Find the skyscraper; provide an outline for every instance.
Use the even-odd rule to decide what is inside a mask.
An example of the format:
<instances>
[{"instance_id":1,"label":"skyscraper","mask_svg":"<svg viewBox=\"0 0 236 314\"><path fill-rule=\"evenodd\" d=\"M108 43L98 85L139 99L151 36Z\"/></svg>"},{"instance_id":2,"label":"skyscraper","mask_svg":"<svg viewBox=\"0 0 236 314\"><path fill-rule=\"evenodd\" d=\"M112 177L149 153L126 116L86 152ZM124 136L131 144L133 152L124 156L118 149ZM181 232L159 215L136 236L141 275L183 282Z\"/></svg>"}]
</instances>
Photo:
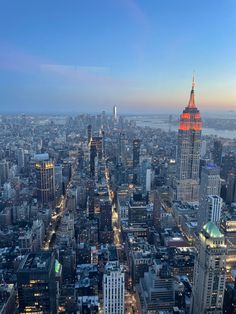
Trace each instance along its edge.
<instances>
[{"instance_id":1,"label":"skyscraper","mask_svg":"<svg viewBox=\"0 0 236 314\"><path fill-rule=\"evenodd\" d=\"M116 122L117 122L117 108L114 104L113 109L113 121Z\"/></svg>"},{"instance_id":2,"label":"skyscraper","mask_svg":"<svg viewBox=\"0 0 236 314\"><path fill-rule=\"evenodd\" d=\"M97 156L97 148L96 141L92 140L90 142L90 176L93 177L95 176L96 169L95 164L95 160Z\"/></svg>"},{"instance_id":3,"label":"skyscraper","mask_svg":"<svg viewBox=\"0 0 236 314\"><path fill-rule=\"evenodd\" d=\"M0 183L3 184L8 180L9 174L9 162L4 159L5 160L1 160L0 163Z\"/></svg>"},{"instance_id":4,"label":"skyscraper","mask_svg":"<svg viewBox=\"0 0 236 314\"><path fill-rule=\"evenodd\" d=\"M135 139L134 141L133 139L133 183L136 184L138 183L139 165L140 165L140 149L141 143L139 139Z\"/></svg>"},{"instance_id":5,"label":"skyscraper","mask_svg":"<svg viewBox=\"0 0 236 314\"><path fill-rule=\"evenodd\" d=\"M125 285L124 276L124 272L119 265L120 264L117 261L113 262L108 262L106 265L105 272L103 278L103 314L125 314L124 307Z\"/></svg>"},{"instance_id":6,"label":"skyscraper","mask_svg":"<svg viewBox=\"0 0 236 314\"><path fill-rule=\"evenodd\" d=\"M100 210L99 229L99 233L100 241L103 243L112 243L113 239L112 222L112 205L110 200L108 199L110 198L103 197L105 198L100 198Z\"/></svg>"},{"instance_id":7,"label":"skyscraper","mask_svg":"<svg viewBox=\"0 0 236 314\"><path fill-rule=\"evenodd\" d=\"M214 143L212 154L212 158L214 163L218 166L220 167L221 166L222 158L222 154L223 146L221 141L219 140L215 140Z\"/></svg>"},{"instance_id":8,"label":"skyscraper","mask_svg":"<svg viewBox=\"0 0 236 314\"><path fill-rule=\"evenodd\" d=\"M203 314L207 313L222 314L226 272L225 268L226 260L225 262L226 247L223 234L219 230L217 226L212 222L208 222L202 229L199 234L198 245L198 253L195 264L194 269L193 288L190 314Z\"/></svg>"},{"instance_id":9,"label":"skyscraper","mask_svg":"<svg viewBox=\"0 0 236 314\"><path fill-rule=\"evenodd\" d=\"M41 161L37 161L35 164L36 175L37 185L37 197L39 202L43 205L47 205L50 203L54 202L55 198L55 172L54 161L43 160Z\"/></svg>"},{"instance_id":10,"label":"skyscraper","mask_svg":"<svg viewBox=\"0 0 236 314\"><path fill-rule=\"evenodd\" d=\"M19 300L19 313L41 313L56 314L56 298L57 294L55 277L57 272L60 271L60 265L55 258L52 252L48 252L44 251L39 253L31 253L26 256L20 265L17 275L18 298Z\"/></svg>"},{"instance_id":11,"label":"skyscraper","mask_svg":"<svg viewBox=\"0 0 236 314\"><path fill-rule=\"evenodd\" d=\"M24 166L24 150L21 148L19 148L17 152L17 159L18 171L21 172L23 170Z\"/></svg>"},{"instance_id":12,"label":"skyscraper","mask_svg":"<svg viewBox=\"0 0 236 314\"><path fill-rule=\"evenodd\" d=\"M220 194L221 183L220 182L220 170L216 165L212 164L205 165L207 166L202 167L201 177L200 190L199 204L198 225L198 230L200 231L204 224L205 225L210 219L211 221L208 211L209 206L211 207L208 197L212 195L213 196L219 196ZM219 203L222 204L222 201Z\"/></svg>"},{"instance_id":13,"label":"skyscraper","mask_svg":"<svg viewBox=\"0 0 236 314\"><path fill-rule=\"evenodd\" d=\"M56 165L55 168L55 192L57 196L60 196L62 192L63 184L62 167L61 163L60 165Z\"/></svg>"},{"instance_id":14,"label":"skyscraper","mask_svg":"<svg viewBox=\"0 0 236 314\"><path fill-rule=\"evenodd\" d=\"M200 113L195 104L194 93L194 79L192 85L192 89L190 95L190 99L188 105L184 110L180 117L180 121L178 133L178 147L177 154L176 195L177 200L188 201L194 201L198 200L199 186L199 172L200 158L201 136L202 125Z\"/></svg>"},{"instance_id":15,"label":"skyscraper","mask_svg":"<svg viewBox=\"0 0 236 314\"><path fill-rule=\"evenodd\" d=\"M234 152L227 152L222 158L221 173L221 177L226 180L227 180L228 175L231 173L236 173L236 153Z\"/></svg>"},{"instance_id":16,"label":"skyscraper","mask_svg":"<svg viewBox=\"0 0 236 314\"><path fill-rule=\"evenodd\" d=\"M89 144L92 138L92 126L90 125L88 125L87 130L87 138L88 144Z\"/></svg>"},{"instance_id":17,"label":"skyscraper","mask_svg":"<svg viewBox=\"0 0 236 314\"><path fill-rule=\"evenodd\" d=\"M93 136L92 139L93 142L95 143L96 147L97 154L98 160L102 160L103 156L103 137L101 136Z\"/></svg>"},{"instance_id":18,"label":"skyscraper","mask_svg":"<svg viewBox=\"0 0 236 314\"><path fill-rule=\"evenodd\" d=\"M227 185L226 202L228 204L230 204L236 201L236 174L234 173L229 173L227 179Z\"/></svg>"},{"instance_id":19,"label":"skyscraper","mask_svg":"<svg viewBox=\"0 0 236 314\"><path fill-rule=\"evenodd\" d=\"M206 222L210 222L209 221L213 222L218 226L220 225L221 215L222 203L222 199L220 196L216 195L209 195L207 198L207 206L205 212L206 210Z\"/></svg>"},{"instance_id":20,"label":"skyscraper","mask_svg":"<svg viewBox=\"0 0 236 314\"><path fill-rule=\"evenodd\" d=\"M117 162L120 163L124 164L126 160L125 155L126 150L125 143L125 134L126 133L122 132L119 134L118 145L118 158Z\"/></svg>"},{"instance_id":21,"label":"skyscraper","mask_svg":"<svg viewBox=\"0 0 236 314\"><path fill-rule=\"evenodd\" d=\"M106 147L105 143L106 145L105 136L105 132L102 128L101 132L102 142L102 157L104 157L105 159L106 155Z\"/></svg>"}]
</instances>

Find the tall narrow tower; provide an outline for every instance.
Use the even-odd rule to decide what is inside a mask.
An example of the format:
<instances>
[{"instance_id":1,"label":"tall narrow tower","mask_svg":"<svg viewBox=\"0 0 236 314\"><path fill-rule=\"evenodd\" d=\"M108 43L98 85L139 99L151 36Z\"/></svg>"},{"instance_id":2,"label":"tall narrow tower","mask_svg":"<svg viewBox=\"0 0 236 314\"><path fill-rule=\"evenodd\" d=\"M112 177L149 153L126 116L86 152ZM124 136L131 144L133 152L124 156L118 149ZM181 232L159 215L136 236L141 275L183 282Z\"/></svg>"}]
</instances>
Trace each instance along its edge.
<instances>
[{"instance_id":1,"label":"tall narrow tower","mask_svg":"<svg viewBox=\"0 0 236 314\"><path fill-rule=\"evenodd\" d=\"M90 125L88 125L87 130L87 136L88 140L87 138L88 143L89 145L92 139L92 126Z\"/></svg>"},{"instance_id":2,"label":"tall narrow tower","mask_svg":"<svg viewBox=\"0 0 236 314\"><path fill-rule=\"evenodd\" d=\"M178 147L177 154L176 195L177 200L188 201L197 201L199 192L199 171L200 157L201 135L202 125L200 113L195 104L194 94L194 90L195 84L193 78L192 85L192 89L190 95L190 99L188 105L184 110L180 117L180 121L178 133Z\"/></svg>"},{"instance_id":3,"label":"tall narrow tower","mask_svg":"<svg viewBox=\"0 0 236 314\"><path fill-rule=\"evenodd\" d=\"M141 141L138 139L134 139L133 142L133 182L134 184L138 184L139 175L140 157L140 153Z\"/></svg>"},{"instance_id":4,"label":"tall narrow tower","mask_svg":"<svg viewBox=\"0 0 236 314\"><path fill-rule=\"evenodd\" d=\"M116 122L117 122L117 108L114 104L113 109L113 121Z\"/></svg>"},{"instance_id":5,"label":"tall narrow tower","mask_svg":"<svg viewBox=\"0 0 236 314\"><path fill-rule=\"evenodd\" d=\"M213 161L216 165L220 167L222 162L222 156L223 146L221 141L219 140L215 140L214 143L212 154Z\"/></svg>"},{"instance_id":6,"label":"tall narrow tower","mask_svg":"<svg viewBox=\"0 0 236 314\"><path fill-rule=\"evenodd\" d=\"M193 287L190 314L205 314L207 313L222 314L225 283L226 274L225 261L226 248L224 236L213 222L209 221L206 225L205 224L199 234L198 247L198 253L194 267Z\"/></svg>"},{"instance_id":7,"label":"tall narrow tower","mask_svg":"<svg viewBox=\"0 0 236 314\"><path fill-rule=\"evenodd\" d=\"M211 210L219 212L219 207L222 203L220 196L219 198L221 185L220 180L220 169L216 165L212 164L208 164L202 168L201 175L200 191L199 202L198 225L198 231L200 231L205 224L210 220L215 222L216 224L218 223L215 216L210 214ZM216 196L212 199L210 199L209 196ZM215 217L213 221L213 217ZM219 217L219 215L216 216Z\"/></svg>"}]
</instances>

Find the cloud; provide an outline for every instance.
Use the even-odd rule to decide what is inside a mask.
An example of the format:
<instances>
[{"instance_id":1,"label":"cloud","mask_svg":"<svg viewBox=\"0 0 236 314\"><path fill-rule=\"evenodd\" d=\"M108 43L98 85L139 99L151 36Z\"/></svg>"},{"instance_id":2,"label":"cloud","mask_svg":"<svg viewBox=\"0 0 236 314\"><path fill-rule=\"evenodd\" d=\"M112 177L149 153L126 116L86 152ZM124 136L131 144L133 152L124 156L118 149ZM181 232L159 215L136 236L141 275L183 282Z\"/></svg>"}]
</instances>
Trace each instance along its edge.
<instances>
[{"instance_id":1,"label":"cloud","mask_svg":"<svg viewBox=\"0 0 236 314\"><path fill-rule=\"evenodd\" d=\"M0 42L0 70L14 72L18 72L26 74L37 74L46 79L53 82L57 79L63 79L71 83L71 84L80 82L88 85L95 85L113 87L125 86L135 84L130 80L117 77L113 75L111 67L106 66L90 65L86 66L82 65L58 64L53 60L43 57L35 55L23 50L5 43Z\"/></svg>"},{"instance_id":2,"label":"cloud","mask_svg":"<svg viewBox=\"0 0 236 314\"><path fill-rule=\"evenodd\" d=\"M78 76L86 74L97 75L109 75L110 71L109 67L89 66L68 65L60 64L42 64L41 66L41 70L46 71L57 73L64 75L73 75Z\"/></svg>"},{"instance_id":3,"label":"cloud","mask_svg":"<svg viewBox=\"0 0 236 314\"><path fill-rule=\"evenodd\" d=\"M132 85L136 82L127 79L119 78L112 76L112 70L110 67L92 66L67 65L62 64L42 64L40 67L41 71L46 74L51 74L68 80L68 79L72 82L81 82L93 84L97 84L109 86L121 86Z\"/></svg>"},{"instance_id":4,"label":"cloud","mask_svg":"<svg viewBox=\"0 0 236 314\"><path fill-rule=\"evenodd\" d=\"M58 64L42 64L41 63L40 68L43 73L49 73L73 79L80 80L85 80L83 81L104 77L102 78L106 77L108 79L109 79L110 71L111 71L109 67L89 66L70 65Z\"/></svg>"}]
</instances>

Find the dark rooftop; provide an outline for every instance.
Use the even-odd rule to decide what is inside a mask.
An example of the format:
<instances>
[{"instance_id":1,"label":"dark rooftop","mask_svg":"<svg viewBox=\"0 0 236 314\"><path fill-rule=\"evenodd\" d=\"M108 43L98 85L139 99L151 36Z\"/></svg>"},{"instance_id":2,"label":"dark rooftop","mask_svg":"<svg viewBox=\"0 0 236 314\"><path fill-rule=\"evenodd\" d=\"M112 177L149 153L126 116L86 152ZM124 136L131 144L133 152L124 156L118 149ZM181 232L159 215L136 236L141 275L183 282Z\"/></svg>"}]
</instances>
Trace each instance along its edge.
<instances>
[{"instance_id":1,"label":"dark rooftop","mask_svg":"<svg viewBox=\"0 0 236 314\"><path fill-rule=\"evenodd\" d=\"M20 263L19 271L38 271L38 272L47 270L50 266L52 256L52 252L48 252L44 251L46 252L32 253L28 254L21 264Z\"/></svg>"}]
</instances>

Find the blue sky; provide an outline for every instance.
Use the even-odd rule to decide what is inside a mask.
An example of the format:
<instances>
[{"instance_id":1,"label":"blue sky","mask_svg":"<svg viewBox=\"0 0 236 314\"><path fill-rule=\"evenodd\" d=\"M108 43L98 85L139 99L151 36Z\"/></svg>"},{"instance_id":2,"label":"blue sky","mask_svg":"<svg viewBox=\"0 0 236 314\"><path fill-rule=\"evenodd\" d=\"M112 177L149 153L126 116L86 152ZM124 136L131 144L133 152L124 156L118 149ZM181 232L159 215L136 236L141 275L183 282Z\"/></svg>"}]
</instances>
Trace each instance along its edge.
<instances>
[{"instance_id":1,"label":"blue sky","mask_svg":"<svg viewBox=\"0 0 236 314\"><path fill-rule=\"evenodd\" d=\"M112 105L117 105L121 113L144 113L181 112L188 101L193 71L195 71L197 105L202 111L225 110L236 109L236 0L230 0L71 0L0 0L0 112L98 112L102 110L111 111Z\"/></svg>"}]
</instances>

